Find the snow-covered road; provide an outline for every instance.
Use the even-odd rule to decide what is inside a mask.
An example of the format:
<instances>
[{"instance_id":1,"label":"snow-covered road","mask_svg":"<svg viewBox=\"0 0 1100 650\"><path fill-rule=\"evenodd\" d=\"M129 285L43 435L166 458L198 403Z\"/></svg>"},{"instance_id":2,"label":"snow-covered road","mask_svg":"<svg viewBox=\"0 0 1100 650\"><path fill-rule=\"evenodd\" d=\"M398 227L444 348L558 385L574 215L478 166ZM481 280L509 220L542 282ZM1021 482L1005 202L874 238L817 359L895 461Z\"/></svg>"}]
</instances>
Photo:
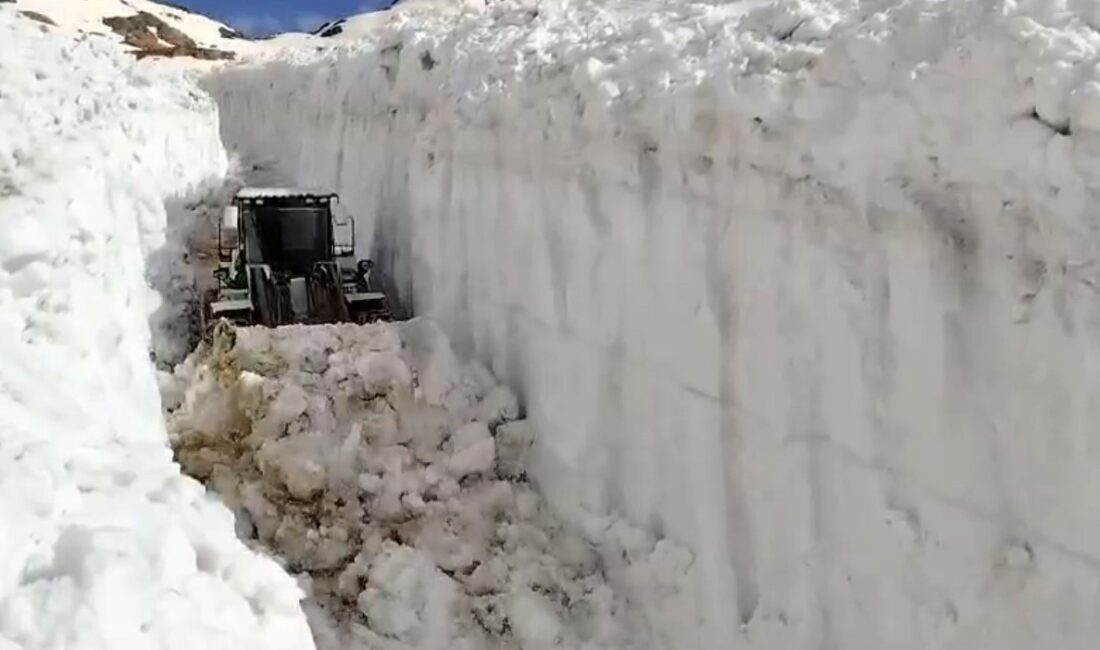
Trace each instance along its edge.
<instances>
[{"instance_id":1,"label":"snow-covered road","mask_svg":"<svg viewBox=\"0 0 1100 650\"><path fill-rule=\"evenodd\" d=\"M649 648L645 623L605 584L602 559L625 563L629 549L612 541L597 549L558 521L526 479L526 455L534 435L513 397L484 367L455 360L445 336L429 321L374 327L293 328L238 332L236 346L209 357L207 348L156 381L149 353L163 366L186 353L201 239L237 181L219 141L214 105L183 76L132 62L102 39L75 41L0 10L0 118L5 139L0 142L0 307L2 311L0 393L0 649L263 648L306 650L316 641L321 648L465 649ZM641 535L623 522L608 521L624 539ZM670 550L668 566L687 561L685 550ZM159 411L158 384L169 423L167 434ZM212 497L180 469L216 490Z\"/></svg>"}]
</instances>

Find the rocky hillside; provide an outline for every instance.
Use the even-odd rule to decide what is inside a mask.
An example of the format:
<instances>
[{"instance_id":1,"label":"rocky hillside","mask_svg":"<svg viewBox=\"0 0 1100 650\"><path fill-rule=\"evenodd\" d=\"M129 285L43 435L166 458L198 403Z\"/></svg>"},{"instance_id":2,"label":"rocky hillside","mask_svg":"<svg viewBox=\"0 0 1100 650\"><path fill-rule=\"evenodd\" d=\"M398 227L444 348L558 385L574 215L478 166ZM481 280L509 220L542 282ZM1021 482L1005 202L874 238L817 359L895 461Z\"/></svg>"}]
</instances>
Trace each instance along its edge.
<instances>
[{"instance_id":1,"label":"rocky hillside","mask_svg":"<svg viewBox=\"0 0 1100 650\"><path fill-rule=\"evenodd\" d=\"M125 44L138 58L153 57L187 57L204 60L227 60L255 49L259 46L225 24L177 5L156 3L147 0L0 0L0 6L13 6L23 17L42 23L47 29L65 32L78 36L110 39Z\"/></svg>"},{"instance_id":2,"label":"rocky hillside","mask_svg":"<svg viewBox=\"0 0 1100 650\"><path fill-rule=\"evenodd\" d=\"M43 29L67 33L78 38L96 38L113 40L125 46L139 58L180 58L211 61L230 60L245 56L278 57L281 51L299 49L321 49L367 38L395 21L399 22L421 14L452 17L467 12L480 12L497 5L502 0L395 0L384 10L357 14L323 23L310 33L288 33L253 40L225 24L176 4L146 0L0 0L0 8L13 7L23 18L41 23ZM521 6L529 3L534 12L535 0L514 0Z\"/></svg>"}]
</instances>

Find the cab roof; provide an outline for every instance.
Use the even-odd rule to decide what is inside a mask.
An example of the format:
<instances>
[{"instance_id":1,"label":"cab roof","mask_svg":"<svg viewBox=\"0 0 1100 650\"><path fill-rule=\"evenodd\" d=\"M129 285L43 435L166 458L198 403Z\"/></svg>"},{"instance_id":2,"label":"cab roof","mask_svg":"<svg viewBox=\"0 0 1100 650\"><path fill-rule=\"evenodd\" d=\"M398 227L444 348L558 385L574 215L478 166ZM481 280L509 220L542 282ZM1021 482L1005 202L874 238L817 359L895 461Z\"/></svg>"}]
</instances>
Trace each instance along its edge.
<instances>
[{"instance_id":1,"label":"cab roof","mask_svg":"<svg viewBox=\"0 0 1100 650\"><path fill-rule=\"evenodd\" d=\"M313 188L266 187L243 187L236 194L236 199L245 199L290 198L334 198L338 196L335 192Z\"/></svg>"}]
</instances>

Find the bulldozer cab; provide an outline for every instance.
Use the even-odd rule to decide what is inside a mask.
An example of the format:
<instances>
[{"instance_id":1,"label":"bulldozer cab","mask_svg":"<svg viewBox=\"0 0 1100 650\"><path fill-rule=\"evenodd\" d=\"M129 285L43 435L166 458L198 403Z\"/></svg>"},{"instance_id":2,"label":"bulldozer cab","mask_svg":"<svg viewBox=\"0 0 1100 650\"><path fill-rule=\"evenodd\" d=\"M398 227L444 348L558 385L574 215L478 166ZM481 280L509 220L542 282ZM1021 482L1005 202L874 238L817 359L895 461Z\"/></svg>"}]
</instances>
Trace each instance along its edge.
<instances>
[{"instance_id":1,"label":"bulldozer cab","mask_svg":"<svg viewBox=\"0 0 1100 650\"><path fill-rule=\"evenodd\" d=\"M354 219L335 220L333 207L339 200L333 192L284 188L244 188L237 193L219 225L218 235L220 267L215 273L219 286L204 298L204 321L225 317L238 324L258 324L273 326L292 323L363 322L390 318L385 294L372 285L370 260L361 260L351 268L340 263L345 259L354 257Z\"/></svg>"},{"instance_id":2,"label":"bulldozer cab","mask_svg":"<svg viewBox=\"0 0 1100 650\"><path fill-rule=\"evenodd\" d=\"M240 236L244 236L243 259L244 264L267 264L274 272L305 276L320 262L334 261L337 256L331 206L336 197L310 194L302 196L252 198L238 195L237 201Z\"/></svg>"},{"instance_id":3,"label":"bulldozer cab","mask_svg":"<svg viewBox=\"0 0 1100 650\"><path fill-rule=\"evenodd\" d=\"M245 247L249 255L247 262L268 264L275 270L301 274L307 272L315 263L331 259L331 238L326 231L330 218L322 207L289 207L261 206L245 212L245 232L256 240Z\"/></svg>"}]
</instances>

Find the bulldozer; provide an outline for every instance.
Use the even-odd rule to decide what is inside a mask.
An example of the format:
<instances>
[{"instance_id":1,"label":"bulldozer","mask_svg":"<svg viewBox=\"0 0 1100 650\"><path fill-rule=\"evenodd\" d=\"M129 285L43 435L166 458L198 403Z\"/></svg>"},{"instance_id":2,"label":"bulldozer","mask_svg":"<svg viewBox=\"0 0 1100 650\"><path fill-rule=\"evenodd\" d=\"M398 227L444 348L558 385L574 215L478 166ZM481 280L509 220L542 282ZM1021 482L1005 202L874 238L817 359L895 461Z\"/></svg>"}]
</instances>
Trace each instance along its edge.
<instances>
[{"instance_id":1,"label":"bulldozer","mask_svg":"<svg viewBox=\"0 0 1100 650\"><path fill-rule=\"evenodd\" d=\"M212 272L217 285L204 292L202 311L202 330L207 333L222 318L237 326L259 325L273 327L290 324L311 324L349 322L362 323L393 319L389 302L376 277L373 263L368 259L355 260L355 221L350 215L338 220L333 211L340 198L333 192L306 189L245 187L237 192L218 223L217 268Z\"/></svg>"}]
</instances>

